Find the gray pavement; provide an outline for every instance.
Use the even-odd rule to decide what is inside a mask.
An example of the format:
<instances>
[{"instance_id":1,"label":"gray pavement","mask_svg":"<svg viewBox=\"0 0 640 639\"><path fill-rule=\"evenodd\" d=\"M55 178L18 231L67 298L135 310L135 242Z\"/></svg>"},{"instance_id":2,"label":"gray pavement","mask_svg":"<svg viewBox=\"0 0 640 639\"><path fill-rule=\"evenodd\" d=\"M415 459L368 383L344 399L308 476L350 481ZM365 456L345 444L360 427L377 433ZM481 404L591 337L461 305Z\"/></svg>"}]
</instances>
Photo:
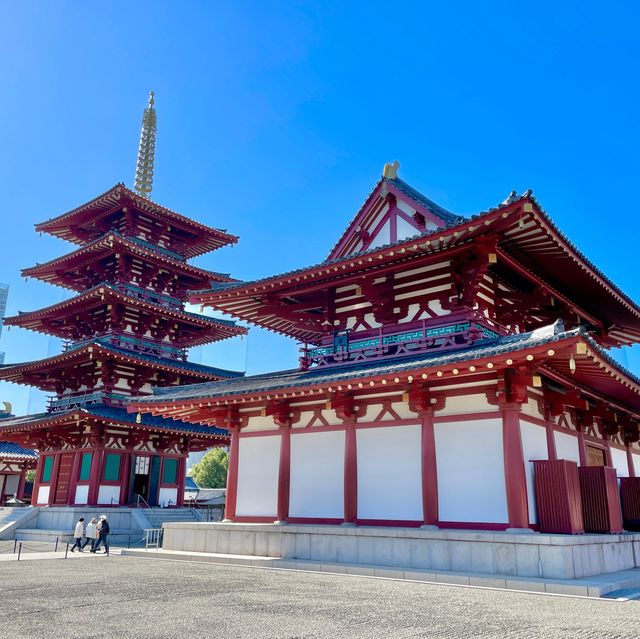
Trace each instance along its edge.
<instances>
[{"instance_id":1,"label":"gray pavement","mask_svg":"<svg viewBox=\"0 0 640 639\"><path fill-rule=\"evenodd\" d=\"M383 638L404 639L412 637L529 639L536 636L552 639L638 639L640 635L640 601L622 602L510 592L326 574L271 570L190 563L89 555L73 561L58 560L0 563L0 638L158 638L193 637L265 639L272 638Z\"/></svg>"}]
</instances>

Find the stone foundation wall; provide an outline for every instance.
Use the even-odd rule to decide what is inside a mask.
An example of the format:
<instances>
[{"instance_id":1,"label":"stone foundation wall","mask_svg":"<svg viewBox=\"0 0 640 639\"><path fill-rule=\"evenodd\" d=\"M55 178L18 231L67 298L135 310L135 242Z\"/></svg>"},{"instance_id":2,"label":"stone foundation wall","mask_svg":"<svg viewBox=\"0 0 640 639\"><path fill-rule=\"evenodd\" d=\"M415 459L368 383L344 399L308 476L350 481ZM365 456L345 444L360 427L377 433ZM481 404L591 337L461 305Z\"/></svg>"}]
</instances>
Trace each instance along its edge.
<instances>
[{"instance_id":1,"label":"stone foundation wall","mask_svg":"<svg viewBox=\"0 0 640 639\"><path fill-rule=\"evenodd\" d=\"M385 566L426 570L464 571L494 575L574 579L640 567L640 534L564 536L558 535L442 530L427 530L407 528L361 527L253 524L201 523L169 523L164 525L164 549L184 551L243 555Z\"/></svg>"}]
</instances>

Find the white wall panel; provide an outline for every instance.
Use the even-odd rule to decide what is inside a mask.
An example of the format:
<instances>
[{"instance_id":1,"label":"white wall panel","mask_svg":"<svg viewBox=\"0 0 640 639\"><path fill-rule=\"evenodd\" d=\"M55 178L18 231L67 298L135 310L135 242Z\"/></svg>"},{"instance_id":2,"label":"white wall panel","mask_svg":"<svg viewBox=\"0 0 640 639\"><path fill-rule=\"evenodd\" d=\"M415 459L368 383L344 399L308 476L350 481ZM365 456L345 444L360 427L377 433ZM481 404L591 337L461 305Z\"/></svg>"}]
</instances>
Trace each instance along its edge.
<instances>
[{"instance_id":1,"label":"white wall panel","mask_svg":"<svg viewBox=\"0 0 640 639\"><path fill-rule=\"evenodd\" d=\"M79 485L76 487L75 498L75 504L79 505L83 505L88 503L88 496L89 484Z\"/></svg>"},{"instance_id":2,"label":"white wall panel","mask_svg":"<svg viewBox=\"0 0 640 639\"><path fill-rule=\"evenodd\" d=\"M4 486L4 492L7 497L16 495L18 490L20 477L18 474L11 474L5 476L6 478Z\"/></svg>"},{"instance_id":3,"label":"white wall panel","mask_svg":"<svg viewBox=\"0 0 640 639\"><path fill-rule=\"evenodd\" d=\"M435 425L435 433L438 479L439 513L440 521L503 523L508 521L505 485L501 418L466 422L443 423Z\"/></svg>"},{"instance_id":4,"label":"white wall panel","mask_svg":"<svg viewBox=\"0 0 640 639\"><path fill-rule=\"evenodd\" d=\"M557 431L555 431L554 436L556 448L557 459L562 459L574 461L579 464L580 460L578 442L577 436L575 436Z\"/></svg>"},{"instance_id":5,"label":"white wall panel","mask_svg":"<svg viewBox=\"0 0 640 639\"><path fill-rule=\"evenodd\" d=\"M118 504L120 495L120 485L101 485L99 488L97 503L100 504L110 505L113 503Z\"/></svg>"},{"instance_id":6,"label":"white wall panel","mask_svg":"<svg viewBox=\"0 0 640 639\"><path fill-rule=\"evenodd\" d=\"M176 506L177 502L177 488L160 488L159 492L158 503L161 506Z\"/></svg>"},{"instance_id":7,"label":"white wall panel","mask_svg":"<svg viewBox=\"0 0 640 639\"><path fill-rule=\"evenodd\" d=\"M290 494L289 513L291 517L333 518L342 518L344 514L344 465L345 431L331 431L299 434L292 434L291 441Z\"/></svg>"},{"instance_id":8,"label":"white wall panel","mask_svg":"<svg viewBox=\"0 0 640 639\"><path fill-rule=\"evenodd\" d=\"M536 509L535 504L534 471L532 460L548 459L548 452L546 432L545 427L521 421L520 425L521 431L522 444L526 475L529 516L529 523L537 523Z\"/></svg>"},{"instance_id":9,"label":"white wall panel","mask_svg":"<svg viewBox=\"0 0 640 639\"><path fill-rule=\"evenodd\" d=\"M358 519L406 520L422 521L421 454L421 425L401 426L357 429Z\"/></svg>"},{"instance_id":10,"label":"white wall panel","mask_svg":"<svg viewBox=\"0 0 640 639\"><path fill-rule=\"evenodd\" d=\"M629 477L629 468L627 458L626 451L611 447L611 454L613 465L616 468L618 477Z\"/></svg>"},{"instance_id":11,"label":"white wall panel","mask_svg":"<svg viewBox=\"0 0 640 639\"><path fill-rule=\"evenodd\" d=\"M238 480L236 510L238 516L275 516L277 509L277 495L280 443L281 439L280 435L259 437L240 437L239 443Z\"/></svg>"},{"instance_id":12,"label":"white wall panel","mask_svg":"<svg viewBox=\"0 0 640 639\"><path fill-rule=\"evenodd\" d=\"M38 490L37 499L37 504L44 504L48 503L50 492L50 486L40 486Z\"/></svg>"},{"instance_id":13,"label":"white wall panel","mask_svg":"<svg viewBox=\"0 0 640 639\"><path fill-rule=\"evenodd\" d=\"M640 454L633 453L633 461L636 477L640 477Z\"/></svg>"}]
</instances>

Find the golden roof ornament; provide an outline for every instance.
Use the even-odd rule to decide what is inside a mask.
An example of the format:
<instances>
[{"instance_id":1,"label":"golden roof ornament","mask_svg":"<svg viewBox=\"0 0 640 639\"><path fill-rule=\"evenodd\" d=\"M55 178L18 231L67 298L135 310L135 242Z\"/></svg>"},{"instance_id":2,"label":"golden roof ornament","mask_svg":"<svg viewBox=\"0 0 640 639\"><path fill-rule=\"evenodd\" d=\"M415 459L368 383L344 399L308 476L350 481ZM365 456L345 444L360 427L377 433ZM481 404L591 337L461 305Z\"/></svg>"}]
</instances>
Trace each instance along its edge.
<instances>
[{"instance_id":1,"label":"golden roof ornament","mask_svg":"<svg viewBox=\"0 0 640 639\"><path fill-rule=\"evenodd\" d=\"M141 130L134 185L134 189L137 194L148 199L153 187L153 178L157 120L156 113L154 106L154 92L150 91L148 104L143 113Z\"/></svg>"},{"instance_id":2,"label":"golden roof ornament","mask_svg":"<svg viewBox=\"0 0 640 639\"><path fill-rule=\"evenodd\" d=\"M396 179L398 171L400 167L400 164L398 160L396 160L392 163L385 163L383 170L383 177L389 179Z\"/></svg>"}]
</instances>

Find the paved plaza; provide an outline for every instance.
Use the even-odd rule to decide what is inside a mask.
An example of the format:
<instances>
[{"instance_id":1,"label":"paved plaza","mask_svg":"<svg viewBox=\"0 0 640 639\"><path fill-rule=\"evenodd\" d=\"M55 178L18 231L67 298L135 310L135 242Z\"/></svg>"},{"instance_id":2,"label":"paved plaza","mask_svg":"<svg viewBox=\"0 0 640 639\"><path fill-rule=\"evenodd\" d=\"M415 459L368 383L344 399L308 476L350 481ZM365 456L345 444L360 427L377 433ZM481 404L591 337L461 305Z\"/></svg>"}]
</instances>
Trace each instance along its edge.
<instances>
[{"instance_id":1,"label":"paved plaza","mask_svg":"<svg viewBox=\"0 0 640 639\"><path fill-rule=\"evenodd\" d=\"M637 639L640 635L640 601L624 602L541 595L335 575L126 558L114 555L107 557L88 556L71 560L4 562L0 566L3 584L0 611L0 638L90 637L121 638L197 637L230 638L407 638L414 637L527 639L538 636L553 639Z\"/></svg>"}]
</instances>

